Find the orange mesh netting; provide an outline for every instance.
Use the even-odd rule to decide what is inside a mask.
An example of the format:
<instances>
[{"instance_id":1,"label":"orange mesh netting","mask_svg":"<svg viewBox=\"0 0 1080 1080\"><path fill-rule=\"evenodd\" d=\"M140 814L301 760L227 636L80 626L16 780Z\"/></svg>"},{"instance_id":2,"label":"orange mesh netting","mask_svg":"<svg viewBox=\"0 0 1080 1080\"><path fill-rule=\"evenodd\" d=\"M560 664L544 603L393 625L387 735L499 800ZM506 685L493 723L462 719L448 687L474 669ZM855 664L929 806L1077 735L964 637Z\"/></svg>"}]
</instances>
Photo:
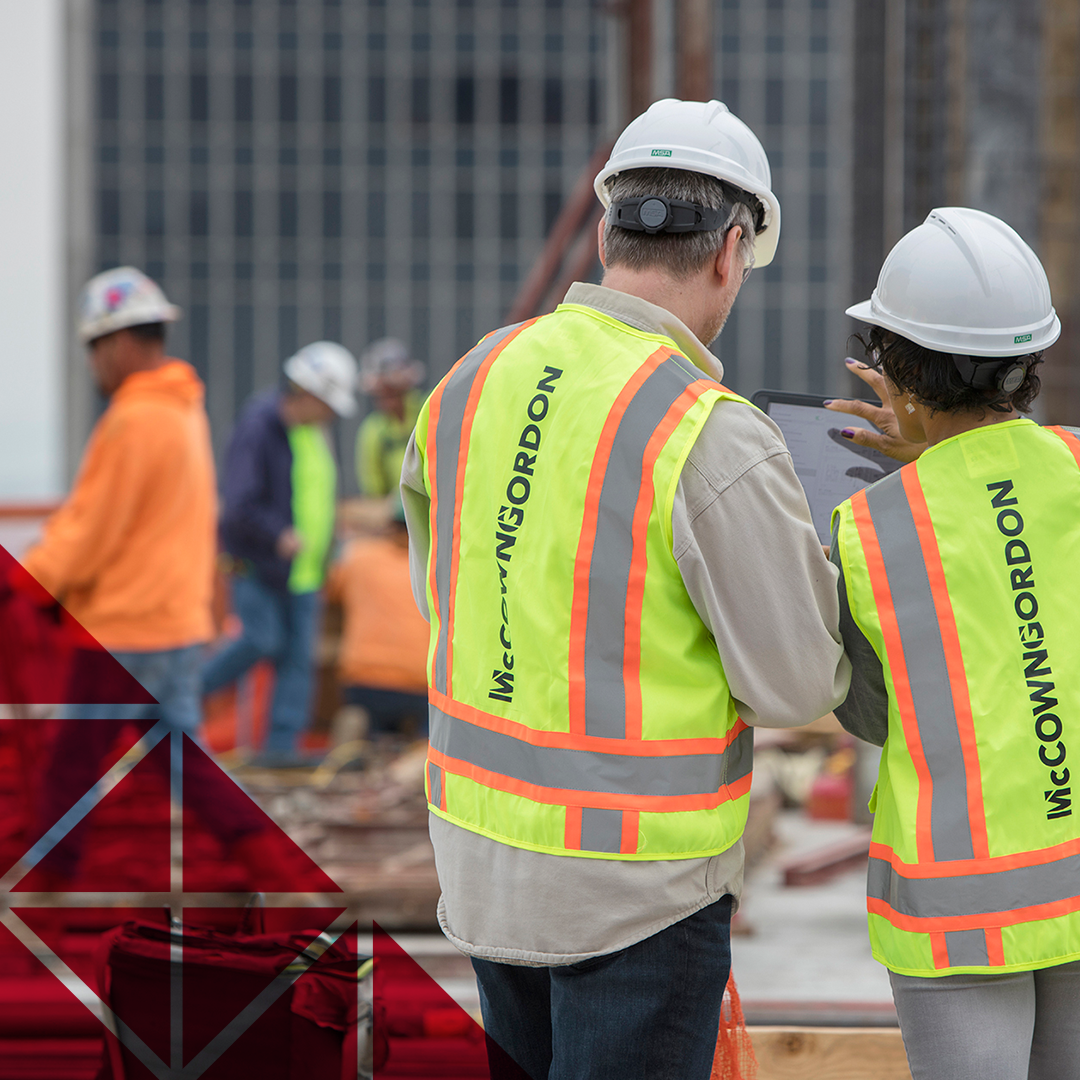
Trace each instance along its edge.
<instances>
[{"instance_id":1,"label":"orange mesh netting","mask_svg":"<svg viewBox=\"0 0 1080 1080\"><path fill-rule=\"evenodd\" d=\"M710 1080L756 1080L758 1067L750 1036L747 1030L739 997L733 977L729 975L722 1005L717 1042Z\"/></svg>"}]
</instances>

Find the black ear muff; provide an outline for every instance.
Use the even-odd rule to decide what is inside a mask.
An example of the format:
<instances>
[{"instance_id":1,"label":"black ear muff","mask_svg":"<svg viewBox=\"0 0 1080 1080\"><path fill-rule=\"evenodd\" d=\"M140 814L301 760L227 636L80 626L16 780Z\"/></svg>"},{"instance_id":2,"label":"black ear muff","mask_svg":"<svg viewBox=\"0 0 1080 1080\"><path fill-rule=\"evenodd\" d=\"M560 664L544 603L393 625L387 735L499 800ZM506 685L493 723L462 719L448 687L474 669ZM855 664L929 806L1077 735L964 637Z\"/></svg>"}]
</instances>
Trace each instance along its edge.
<instances>
[{"instance_id":1,"label":"black ear muff","mask_svg":"<svg viewBox=\"0 0 1080 1080\"><path fill-rule=\"evenodd\" d=\"M1017 390L1023 382L1026 375L1026 368L1021 362L1001 366L996 375L996 385L1001 392L1011 394Z\"/></svg>"},{"instance_id":2,"label":"black ear muff","mask_svg":"<svg viewBox=\"0 0 1080 1080\"><path fill-rule=\"evenodd\" d=\"M1026 365L1020 360L1014 359L998 361L991 358L976 358L952 354L952 360L960 375L963 382L974 389L985 390L995 389L1003 393L1010 394L1016 391L1023 382L1027 372Z\"/></svg>"}]
</instances>

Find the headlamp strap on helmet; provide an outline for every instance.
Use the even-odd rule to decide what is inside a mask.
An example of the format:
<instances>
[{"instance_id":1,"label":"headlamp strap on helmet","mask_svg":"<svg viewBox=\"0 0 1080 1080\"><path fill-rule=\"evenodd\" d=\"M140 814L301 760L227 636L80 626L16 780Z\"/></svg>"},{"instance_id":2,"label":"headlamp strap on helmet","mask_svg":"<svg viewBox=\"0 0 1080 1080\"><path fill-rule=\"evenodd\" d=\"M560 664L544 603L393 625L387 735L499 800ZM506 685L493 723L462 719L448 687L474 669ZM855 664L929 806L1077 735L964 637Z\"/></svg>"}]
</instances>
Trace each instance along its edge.
<instances>
[{"instance_id":1,"label":"headlamp strap on helmet","mask_svg":"<svg viewBox=\"0 0 1080 1080\"><path fill-rule=\"evenodd\" d=\"M964 384L974 389L985 390L993 389L1010 394L1020 387L1027 372L1026 365L1019 359L977 358L955 354L950 354Z\"/></svg>"},{"instance_id":2,"label":"headlamp strap on helmet","mask_svg":"<svg viewBox=\"0 0 1080 1080\"><path fill-rule=\"evenodd\" d=\"M728 215L727 206L713 209L686 200L670 199L656 194L624 199L612 203L609 213L612 224L633 231L642 231L649 234L666 233L682 233L698 231L714 231L722 226Z\"/></svg>"}]
</instances>

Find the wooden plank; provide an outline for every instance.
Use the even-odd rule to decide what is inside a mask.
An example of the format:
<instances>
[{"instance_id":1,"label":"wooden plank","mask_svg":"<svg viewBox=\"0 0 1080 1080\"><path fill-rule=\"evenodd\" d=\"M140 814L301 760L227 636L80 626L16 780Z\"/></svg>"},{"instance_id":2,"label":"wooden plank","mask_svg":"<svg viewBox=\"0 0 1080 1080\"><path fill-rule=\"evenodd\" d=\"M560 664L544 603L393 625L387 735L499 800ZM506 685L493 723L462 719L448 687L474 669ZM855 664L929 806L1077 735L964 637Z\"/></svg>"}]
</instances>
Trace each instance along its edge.
<instances>
[{"instance_id":1,"label":"wooden plank","mask_svg":"<svg viewBox=\"0 0 1080 1080\"><path fill-rule=\"evenodd\" d=\"M757 1080L911 1080L900 1031L894 1028L830 1028L750 1027L749 1031L759 1065Z\"/></svg>"}]
</instances>

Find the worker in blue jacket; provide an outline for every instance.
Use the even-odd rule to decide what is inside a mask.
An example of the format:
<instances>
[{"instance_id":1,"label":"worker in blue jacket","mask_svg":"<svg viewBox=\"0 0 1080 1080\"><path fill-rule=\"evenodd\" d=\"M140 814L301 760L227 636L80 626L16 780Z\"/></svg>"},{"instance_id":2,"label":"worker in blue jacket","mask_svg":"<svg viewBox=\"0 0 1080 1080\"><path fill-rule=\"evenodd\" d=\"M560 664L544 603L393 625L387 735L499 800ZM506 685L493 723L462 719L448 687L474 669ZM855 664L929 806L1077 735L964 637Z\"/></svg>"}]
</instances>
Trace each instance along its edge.
<instances>
[{"instance_id":1,"label":"worker in blue jacket","mask_svg":"<svg viewBox=\"0 0 1080 1080\"><path fill-rule=\"evenodd\" d=\"M226 450L219 538L229 558L233 607L243 626L242 633L210 658L203 672L203 693L211 693L238 680L257 660L270 660L276 672L265 746L249 763L272 768L310 764L298 745L308 722L312 696L314 643L321 590L334 529L337 485L336 465L326 437L326 426L334 417L355 415L356 361L346 348L332 342L315 342L286 361L284 388L255 395L241 414Z\"/></svg>"}]
</instances>

